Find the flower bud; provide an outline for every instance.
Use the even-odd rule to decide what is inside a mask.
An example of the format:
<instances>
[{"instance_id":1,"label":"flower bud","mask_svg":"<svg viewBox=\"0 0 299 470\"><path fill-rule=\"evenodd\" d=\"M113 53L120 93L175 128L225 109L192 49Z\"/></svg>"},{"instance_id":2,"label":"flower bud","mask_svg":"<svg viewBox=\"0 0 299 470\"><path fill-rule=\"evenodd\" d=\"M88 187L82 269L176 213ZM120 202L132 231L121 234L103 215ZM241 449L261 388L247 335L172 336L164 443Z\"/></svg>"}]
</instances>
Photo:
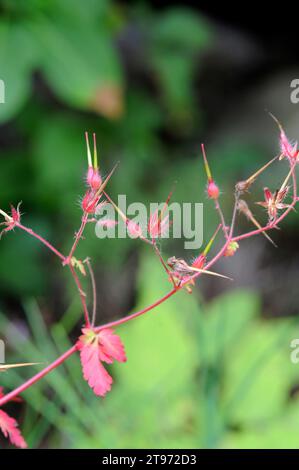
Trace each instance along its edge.
<instances>
[{"instance_id":1,"label":"flower bud","mask_svg":"<svg viewBox=\"0 0 299 470\"><path fill-rule=\"evenodd\" d=\"M203 269L204 266L206 262L206 256L203 254L201 254L195 258L192 263L192 267L199 269Z\"/></svg>"},{"instance_id":2,"label":"flower bud","mask_svg":"<svg viewBox=\"0 0 299 470\"><path fill-rule=\"evenodd\" d=\"M97 190L99 189L102 183L102 179L100 174L97 168L89 167L88 169L86 181L87 181L87 183L92 189Z\"/></svg>"},{"instance_id":3,"label":"flower bud","mask_svg":"<svg viewBox=\"0 0 299 470\"><path fill-rule=\"evenodd\" d=\"M142 229L139 224L131 220L126 219L127 227L127 229L129 233L132 238L138 238L142 237Z\"/></svg>"},{"instance_id":4,"label":"flower bud","mask_svg":"<svg viewBox=\"0 0 299 470\"><path fill-rule=\"evenodd\" d=\"M214 181L214 180L210 179L208 183L207 190L208 197L212 199L218 199L220 192L218 187Z\"/></svg>"},{"instance_id":5,"label":"flower bud","mask_svg":"<svg viewBox=\"0 0 299 470\"><path fill-rule=\"evenodd\" d=\"M287 137L284 131L281 128L280 138L280 142L281 158L286 157L292 160L292 159L296 159L298 156L299 151L297 149L297 142L293 143L290 142Z\"/></svg>"},{"instance_id":6,"label":"flower bud","mask_svg":"<svg viewBox=\"0 0 299 470\"><path fill-rule=\"evenodd\" d=\"M95 211L100 198L94 190L88 190L83 198L82 203L82 208L84 212L90 213L94 213Z\"/></svg>"},{"instance_id":7,"label":"flower bud","mask_svg":"<svg viewBox=\"0 0 299 470\"><path fill-rule=\"evenodd\" d=\"M239 247L239 244L237 242L233 241L229 243L224 253L225 258L226 257L230 257L234 255Z\"/></svg>"},{"instance_id":8,"label":"flower bud","mask_svg":"<svg viewBox=\"0 0 299 470\"><path fill-rule=\"evenodd\" d=\"M299 150L297 149L298 145L298 143L297 142L291 143L288 139L282 126L279 120L271 113L269 113L270 115L278 125L280 132L280 150L281 154L279 159L281 160L285 157L289 158L292 162L292 160L297 160L298 158Z\"/></svg>"}]
</instances>

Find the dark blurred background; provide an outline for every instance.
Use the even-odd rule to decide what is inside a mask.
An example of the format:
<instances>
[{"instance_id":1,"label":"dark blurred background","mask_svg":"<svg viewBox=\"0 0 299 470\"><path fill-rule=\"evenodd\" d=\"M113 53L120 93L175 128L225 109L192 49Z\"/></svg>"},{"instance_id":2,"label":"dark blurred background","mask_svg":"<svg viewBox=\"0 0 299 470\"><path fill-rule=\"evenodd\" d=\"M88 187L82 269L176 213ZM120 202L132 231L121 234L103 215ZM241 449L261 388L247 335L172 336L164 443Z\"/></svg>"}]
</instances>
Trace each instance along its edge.
<instances>
[{"instance_id":1,"label":"dark blurred background","mask_svg":"<svg viewBox=\"0 0 299 470\"><path fill-rule=\"evenodd\" d=\"M295 13L284 5L263 10L248 4L228 8L227 4L214 5L209 2L184 2L80 0L0 0L0 78L5 81L6 103L0 105L0 208L5 210L22 200L23 223L35 229L67 253L80 220L80 196L83 192L86 163L84 131L97 132L102 173L107 173L118 160L120 164L108 187L112 197L126 193L128 202L164 201L175 180L174 202L204 202L204 238L207 242L219 220L205 194L205 178L199 146L204 141L214 176L221 188L223 208L227 218L231 215L234 182L244 179L278 153L278 130L268 111L279 117L291 139L297 139L299 106L290 102L291 81L299 77ZM182 293L147 317L119 329L128 349L128 365L113 368L116 383L110 396L104 402L95 398L82 380L78 358L70 359L66 372L62 368L24 395L29 405L19 411L30 445L37 447L298 447L299 405L296 401L299 382L299 367L290 362L290 340L296 337L298 321L298 223L294 212L273 235L277 250L263 236L243 242L236 256L218 264L217 269L233 277L235 282L203 278L192 297ZM0 245L0 335L7 343L7 361L50 361L79 334L81 309L74 287L57 260L25 234L15 231L2 237ZM98 240L91 225L79 249L80 257L91 256L96 270L99 302L97 323L121 317L156 299L170 288L157 261L147 248L132 240ZM265 222L266 214L253 203L263 199L263 185L275 190L287 171L282 162L262 177L247 198L258 221ZM161 247L164 256L177 255L188 260L199 253L183 251L183 241L164 241ZM30 371L4 373L2 384L9 388L19 383ZM251 225L239 217L238 230L249 230Z\"/></svg>"}]
</instances>

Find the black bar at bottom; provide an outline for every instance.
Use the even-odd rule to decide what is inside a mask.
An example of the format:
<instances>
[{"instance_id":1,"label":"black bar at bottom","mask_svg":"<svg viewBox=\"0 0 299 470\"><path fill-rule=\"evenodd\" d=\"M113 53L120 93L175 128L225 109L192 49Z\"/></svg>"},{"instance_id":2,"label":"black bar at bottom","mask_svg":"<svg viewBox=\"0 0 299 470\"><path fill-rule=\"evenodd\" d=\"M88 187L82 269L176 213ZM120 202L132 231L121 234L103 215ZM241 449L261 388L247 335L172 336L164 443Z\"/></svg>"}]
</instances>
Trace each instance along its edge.
<instances>
[{"instance_id":1,"label":"black bar at bottom","mask_svg":"<svg viewBox=\"0 0 299 470\"><path fill-rule=\"evenodd\" d=\"M22 465L36 463L40 465L66 464L74 467L94 465L95 470L99 465L103 468L108 465L121 466L125 468L137 468L143 465L153 466L154 465L173 465L190 466L194 467L197 465L213 463L221 465L226 463L231 465L236 464L241 465L245 463L263 462L269 463L274 457L277 463L281 463L285 465L287 461L295 462L299 461L299 450L221 450L195 450L151 449L145 450L115 449L107 450L103 449L95 450L44 450L1 450L0 460L2 469L5 465L18 464Z\"/></svg>"}]
</instances>

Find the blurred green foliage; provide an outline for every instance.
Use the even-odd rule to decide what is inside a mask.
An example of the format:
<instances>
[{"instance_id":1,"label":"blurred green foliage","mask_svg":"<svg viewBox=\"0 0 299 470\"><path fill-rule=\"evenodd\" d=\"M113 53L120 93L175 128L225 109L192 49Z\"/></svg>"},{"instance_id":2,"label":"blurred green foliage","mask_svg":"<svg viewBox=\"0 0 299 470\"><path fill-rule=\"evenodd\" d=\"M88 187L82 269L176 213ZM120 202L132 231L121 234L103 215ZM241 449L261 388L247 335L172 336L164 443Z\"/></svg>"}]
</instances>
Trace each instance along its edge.
<instances>
[{"instance_id":1,"label":"blurred green foliage","mask_svg":"<svg viewBox=\"0 0 299 470\"><path fill-rule=\"evenodd\" d=\"M233 448L298 447L296 428L299 419L297 394L290 400L290 391L296 383L297 366L290 362L290 341L296 336L296 325L292 319L261 321L259 299L252 291L233 291L199 307L196 299L183 291L155 310L117 329L127 350L128 362L111 367L115 381L112 391L104 400L96 397L83 380L78 355L72 357L62 366L26 392L24 396L27 404L23 427L30 446L85 448L198 448L229 447ZM12 360L49 362L71 345L68 338L80 316L80 306L75 302L58 322L46 328L36 301L28 300L24 302L25 320L13 326L3 313L0 317L0 327L10 347ZM142 261L138 285L138 299L134 310L146 305L164 293L167 285L156 259L145 255ZM18 385L30 371L16 370L3 374L3 383L8 389Z\"/></svg>"},{"instance_id":2,"label":"blurred green foliage","mask_svg":"<svg viewBox=\"0 0 299 470\"><path fill-rule=\"evenodd\" d=\"M198 155L198 143L205 128L205 111L201 106L201 90L196 84L201 71L204 54L214 42L212 26L196 12L184 7L169 7L158 13L142 2L124 4L107 0L0 0L0 77L5 83L6 103L0 106L0 206L5 209L21 200L24 222L67 252L80 219L79 199L84 190L86 162L84 131L96 131L99 143L101 172L106 175L118 160L119 166L109 185L110 195L126 194L128 202L164 200L177 180L173 201L202 202L205 177ZM83 380L78 357L74 357L23 395L27 403L22 427L30 446L105 448L130 447L298 447L297 433L299 414L296 394L290 399L290 391L296 384L297 369L289 360L289 343L297 335L292 319L262 321L258 296L254 292L234 291L207 304L182 292L149 314L119 329L128 353L128 364L113 366L114 388L104 401L96 398ZM29 299L23 302L25 318L3 311L0 316L0 335L9 342L9 362L38 361L48 363L72 344L79 332L81 307L75 298L66 313L39 306L33 298L42 294L41 304L67 291L73 299L74 291L60 271L62 267L34 240L15 230L3 237L0 244L0 298L12 300ZM223 202L225 213L231 206L231 187L236 180L245 178L264 162L260 149L242 140L238 141L228 136L226 146L209 150L213 172L225 195ZM90 225L79 249L79 256L91 256L97 265L120 272L129 252L140 245L129 240L97 240ZM150 303L169 288L156 259L142 256L135 310ZM1 384L12 389L31 373L28 369L1 374ZM215 228L217 213L208 210L204 211L206 241Z\"/></svg>"}]
</instances>

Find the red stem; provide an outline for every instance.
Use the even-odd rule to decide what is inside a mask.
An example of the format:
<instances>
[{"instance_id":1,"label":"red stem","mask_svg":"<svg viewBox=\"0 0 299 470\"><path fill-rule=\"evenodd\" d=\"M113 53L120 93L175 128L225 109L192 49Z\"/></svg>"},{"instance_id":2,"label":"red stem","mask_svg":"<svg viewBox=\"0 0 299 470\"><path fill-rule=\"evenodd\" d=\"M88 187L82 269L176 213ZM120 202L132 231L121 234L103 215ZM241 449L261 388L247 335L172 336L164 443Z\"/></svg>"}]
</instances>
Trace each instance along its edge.
<instances>
[{"instance_id":1,"label":"red stem","mask_svg":"<svg viewBox=\"0 0 299 470\"><path fill-rule=\"evenodd\" d=\"M90 260L87 258L85 261L86 265L87 265L91 281L92 288L93 302L93 309L91 325L93 328L95 323L96 318L97 308L97 293L95 277L94 273Z\"/></svg>"},{"instance_id":2,"label":"red stem","mask_svg":"<svg viewBox=\"0 0 299 470\"><path fill-rule=\"evenodd\" d=\"M20 394L30 387L60 365L74 353L77 351L76 346L73 346L63 354L51 364L18 387L14 390L4 396L0 400L0 408L15 397L15 396Z\"/></svg>"},{"instance_id":3,"label":"red stem","mask_svg":"<svg viewBox=\"0 0 299 470\"><path fill-rule=\"evenodd\" d=\"M88 214L84 214L79 232L77 233L75 242L71 250L70 254L67 258L55 248L52 244L32 230L32 229L25 226L18 222L16 224L17 227L23 230L32 236L37 239L42 243L64 262L65 265L67 260L71 260L72 255L74 252L81 237L87 222ZM82 288L81 283L72 265L69 263L70 270L78 289L84 313L85 321L87 327L91 326L90 325L90 321L84 293Z\"/></svg>"},{"instance_id":4,"label":"red stem","mask_svg":"<svg viewBox=\"0 0 299 470\"><path fill-rule=\"evenodd\" d=\"M69 264L69 267L77 287L80 297L83 308L85 321L86 327L89 328L90 326L90 322L89 315L86 302L86 297L84 291L83 291L81 283L73 266L71 265L73 264Z\"/></svg>"},{"instance_id":5,"label":"red stem","mask_svg":"<svg viewBox=\"0 0 299 470\"><path fill-rule=\"evenodd\" d=\"M174 288L165 295L156 301L152 304L146 307L141 310L130 315L122 318L118 320L113 321L95 328L95 331L98 332L103 329L115 327L134 319L146 313L155 308L164 302L173 295L179 290L182 288L180 287L176 289Z\"/></svg>"},{"instance_id":6,"label":"red stem","mask_svg":"<svg viewBox=\"0 0 299 470\"><path fill-rule=\"evenodd\" d=\"M225 238L229 237L228 236L228 229L226 225L223 212L218 198L216 199L215 200L215 207L217 212L218 212L220 219Z\"/></svg>"},{"instance_id":7,"label":"red stem","mask_svg":"<svg viewBox=\"0 0 299 470\"><path fill-rule=\"evenodd\" d=\"M15 225L19 228L26 232L37 239L42 243L49 249L57 256L63 261L65 261L65 256L61 253L50 243L45 239L36 233L30 228L25 227L25 226L18 222L16 222Z\"/></svg>"},{"instance_id":8,"label":"red stem","mask_svg":"<svg viewBox=\"0 0 299 470\"><path fill-rule=\"evenodd\" d=\"M84 212L84 214L82 218L81 225L78 232L77 232L75 236L75 240L68 256L66 259L66 261L70 262L71 259L82 236L83 233L88 219L88 213L86 212Z\"/></svg>"}]
</instances>

